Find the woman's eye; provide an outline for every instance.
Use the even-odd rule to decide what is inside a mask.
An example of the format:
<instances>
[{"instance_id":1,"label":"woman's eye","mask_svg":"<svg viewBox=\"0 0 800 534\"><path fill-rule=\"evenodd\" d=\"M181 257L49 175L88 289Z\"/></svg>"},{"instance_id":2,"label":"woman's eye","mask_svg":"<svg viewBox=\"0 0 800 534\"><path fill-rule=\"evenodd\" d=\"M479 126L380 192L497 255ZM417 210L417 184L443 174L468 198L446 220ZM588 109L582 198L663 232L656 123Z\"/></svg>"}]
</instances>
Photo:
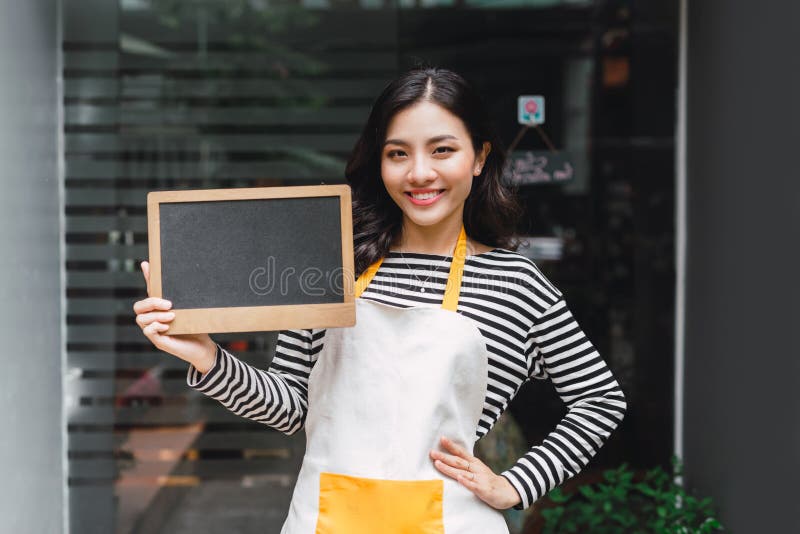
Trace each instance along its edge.
<instances>
[{"instance_id":1,"label":"woman's eye","mask_svg":"<svg viewBox=\"0 0 800 534\"><path fill-rule=\"evenodd\" d=\"M450 152L454 152L452 148L447 146L443 146L441 147L437 147L434 151L434 153L441 154Z\"/></svg>"},{"instance_id":2,"label":"woman's eye","mask_svg":"<svg viewBox=\"0 0 800 534\"><path fill-rule=\"evenodd\" d=\"M392 158L401 157L405 155L405 154L406 153L401 150L392 150L387 153L387 157Z\"/></svg>"}]
</instances>

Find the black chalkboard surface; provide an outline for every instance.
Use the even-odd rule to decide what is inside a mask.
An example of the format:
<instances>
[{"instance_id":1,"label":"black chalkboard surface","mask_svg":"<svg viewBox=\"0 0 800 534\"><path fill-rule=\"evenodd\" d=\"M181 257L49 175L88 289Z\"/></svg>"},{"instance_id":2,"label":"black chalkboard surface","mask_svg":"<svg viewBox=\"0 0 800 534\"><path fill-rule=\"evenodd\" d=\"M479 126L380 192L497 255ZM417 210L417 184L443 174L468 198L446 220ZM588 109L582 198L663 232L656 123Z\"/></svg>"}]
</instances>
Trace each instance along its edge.
<instances>
[{"instance_id":1,"label":"black chalkboard surface","mask_svg":"<svg viewBox=\"0 0 800 534\"><path fill-rule=\"evenodd\" d=\"M213 333L346 326L354 324L352 232L350 194L349 186L326 186L274 187L152 192L148 194L148 223L151 270L151 294L171 300L176 315L167 333Z\"/></svg>"}]
</instances>

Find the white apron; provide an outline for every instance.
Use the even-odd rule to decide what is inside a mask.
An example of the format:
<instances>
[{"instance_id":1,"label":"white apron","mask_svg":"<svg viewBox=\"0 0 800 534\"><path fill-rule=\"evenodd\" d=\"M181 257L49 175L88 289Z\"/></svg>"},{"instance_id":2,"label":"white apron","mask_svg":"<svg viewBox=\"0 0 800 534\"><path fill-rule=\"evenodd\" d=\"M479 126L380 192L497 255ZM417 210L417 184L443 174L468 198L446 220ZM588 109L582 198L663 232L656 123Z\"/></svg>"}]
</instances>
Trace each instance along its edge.
<instances>
[{"instance_id":1,"label":"white apron","mask_svg":"<svg viewBox=\"0 0 800 534\"><path fill-rule=\"evenodd\" d=\"M356 298L357 324L353 327L327 329L322 350L309 378L306 451L282 534L508 534L502 514L479 499L470 491L437 470L429 456L430 449L440 449L439 436L448 437L472 453L478 422L484 403L488 374L488 358L484 341L476 325L456 312L466 254L466 234L462 228L453 258L442 308L400 308ZM356 282L356 297L360 296L382 263L379 259Z\"/></svg>"}]
</instances>

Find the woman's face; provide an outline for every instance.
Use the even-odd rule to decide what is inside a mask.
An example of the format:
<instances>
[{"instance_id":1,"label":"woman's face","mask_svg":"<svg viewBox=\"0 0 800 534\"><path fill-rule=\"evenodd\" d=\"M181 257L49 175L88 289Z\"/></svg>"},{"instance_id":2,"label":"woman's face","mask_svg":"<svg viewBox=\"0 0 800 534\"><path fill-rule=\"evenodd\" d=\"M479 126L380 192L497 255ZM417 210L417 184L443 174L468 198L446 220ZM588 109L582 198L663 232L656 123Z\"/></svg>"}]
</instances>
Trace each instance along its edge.
<instances>
[{"instance_id":1,"label":"woman's face","mask_svg":"<svg viewBox=\"0 0 800 534\"><path fill-rule=\"evenodd\" d=\"M490 148L489 143L485 143L482 152L476 155L470 135L461 119L435 103L423 101L401 111L394 116L388 126L386 138L381 155L381 176L389 194L404 214L404 224L430 226L462 219L464 203L470 192L473 178L479 174Z\"/></svg>"}]
</instances>

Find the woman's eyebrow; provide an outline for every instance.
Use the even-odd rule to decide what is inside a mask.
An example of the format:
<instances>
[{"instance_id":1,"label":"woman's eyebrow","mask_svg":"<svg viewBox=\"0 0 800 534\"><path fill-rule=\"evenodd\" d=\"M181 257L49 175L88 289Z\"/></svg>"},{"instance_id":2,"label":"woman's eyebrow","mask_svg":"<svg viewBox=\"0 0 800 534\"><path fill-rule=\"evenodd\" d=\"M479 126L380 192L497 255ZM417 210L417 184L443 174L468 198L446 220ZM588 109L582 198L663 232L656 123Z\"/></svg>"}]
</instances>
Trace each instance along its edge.
<instances>
[{"instance_id":1,"label":"woman's eyebrow","mask_svg":"<svg viewBox=\"0 0 800 534\"><path fill-rule=\"evenodd\" d=\"M426 144L434 144L440 142L444 140L458 140L458 137L448 134L433 137L428 140ZM411 144L401 139L388 139L384 142L384 146L391 144L403 146L408 146Z\"/></svg>"}]
</instances>

